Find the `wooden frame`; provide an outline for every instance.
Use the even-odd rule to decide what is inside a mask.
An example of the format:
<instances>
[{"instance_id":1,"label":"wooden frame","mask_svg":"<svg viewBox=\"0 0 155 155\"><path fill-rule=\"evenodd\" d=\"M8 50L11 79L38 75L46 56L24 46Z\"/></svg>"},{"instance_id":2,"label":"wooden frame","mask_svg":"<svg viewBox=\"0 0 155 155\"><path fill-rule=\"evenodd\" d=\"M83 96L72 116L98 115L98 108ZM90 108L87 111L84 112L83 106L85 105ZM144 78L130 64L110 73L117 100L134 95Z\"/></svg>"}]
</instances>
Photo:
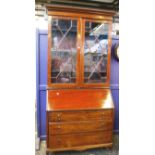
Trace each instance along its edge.
<instances>
[{"instance_id":1,"label":"wooden frame","mask_svg":"<svg viewBox=\"0 0 155 155\"><path fill-rule=\"evenodd\" d=\"M112 19L113 12L91 9L86 9L75 8L60 6L48 6L49 23L48 24L48 89L52 89L47 91L47 120L47 131L46 129L47 137L47 153L53 151L53 152L60 151L72 150L76 150L80 151L92 148L107 147L112 147L112 128L114 120L114 106L113 101L109 87L110 85L110 68L111 46L111 41ZM76 44L77 51L76 77L76 83L51 83L51 50L52 44L51 17L58 19L73 19L77 20L77 36ZM105 23L109 24L108 39L108 55L106 52L107 59L106 83L84 83L84 53L85 35L85 22L87 21L99 23ZM56 127L57 133L54 133L53 127ZM63 37L66 37L65 33L61 32ZM104 126L99 122L103 122L105 124ZM99 38L95 37L95 42ZM111 125L108 127L107 121ZM87 121L90 123L89 125L85 122ZM79 127L74 124L80 124ZM60 130L63 131L57 130L59 125ZM81 135L81 139L77 138ZM100 62L104 59L100 59L99 62ZM101 51L101 57L103 54ZM70 29L66 31L69 32ZM88 127L86 130L86 125Z\"/></svg>"},{"instance_id":2,"label":"wooden frame","mask_svg":"<svg viewBox=\"0 0 155 155\"><path fill-rule=\"evenodd\" d=\"M78 86L79 76L80 78L79 73L80 54L79 49L77 52L77 57L76 72L77 70L76 75L76 83L66 83L52 84L51 81L51 51L52 43L51 34L52 36L51 31L51 17L49 17L48 30L48 87L57 88L69 88L67 87L71 88L76 87ZM79 43L79 39L80 39L78 36L79 36L78 31L79 27L80 28L79 24L79 20L78 18L70 17L53 16L52 16L52 19L68 19L77 20L77 25L78 23L77 29L77 39ZM75 46L79 46L77 42L77 45ZM78 49L78 47L76 48Z\"/></svg>"},{"instance_id":3,"label":"wooden frame","mask_svg":"<svg viewBox=\"0 0 155 155\"><path fill-rule=\"evenodd\" d=\"M58 7L47 6L48 10L49 19L48 28L48 89L63 88L106 88L110 86L110 66L111 48L111 40L112 20L112 16L115 12L109 12L92 10L86 9L72 8ZM73 19L77 20L77 56L76 75L76 83L66 83L52 84L51 81L51 45L52 47L51 38L51 16L52 18L65 19ZM84 43L85 25L85 21L90 21L102 23L107 23L109 24L108 41L107 70L107 77L106 82L102 83L84 83Z\"/></svg>"},{"instance_id":4,"label":"wooden frame","mask_svg":"<svg viewBox=\"0 0 155 155\"><path fill-rule=\"evenodd\" d=\"M46 7L48 10L48 15L53 15L68 16L68 12L69 14L70 12L71 16L76 17L82 17L80 16L87 18L89 18L104 19L106 15L107 17L108 15L109 19L116 14L116 11L100 9L87 8L68 6L52 5L46 5ZM63 15L62 13L63 11Z\"/></svg>"},{"instance_id":5,"label":"wooden frame","mask_svg":"<svg viewBox=\"0 0 155 155\"><path fill-rule=\"evenodd\" d=\"M107 69L107 77L106 82L102 83L84 83L84 50L83 52L84 46L85 36L83 35L82 41L83 42L82 47L82 52L81 56L82 54L81 58L82 56L81 70L82 76L81 74L82 80L82 87L89 88L94 88L92 87L98 88L109 87L110 83L110 62L111 58L110 60L111 56L110 57L111 53L111 36L110 38L111 26L112 22L108 21L100 20L88 19L84 19L82 24L83 26L82 25L83 30L83 34L84 34L85 34L85 22L87 21L99 23L105 23L109 24L108 40L109 44L108 42L108 54Z\"/></svg>"},{"instance_id":6,"label":"wooden frame","mask_svg":"<svg viewBox=\"0 0 155 155\"><path fill-rule=\"evenodd\" d=\"M91 145L87 146L89 145L85 146L81 147L82 146L78 147L71 147L68 149L69 148L65 148L61 149L63 148L57 149L48 149L47 147L47 153L50 152L55 152L66 151L70 150L77 151L85 151L89 149L98 148L102 148L106 147L111 148L113 144L111 143L107 143L105 144L101 144Z\"/></svg>"}]
</instances>

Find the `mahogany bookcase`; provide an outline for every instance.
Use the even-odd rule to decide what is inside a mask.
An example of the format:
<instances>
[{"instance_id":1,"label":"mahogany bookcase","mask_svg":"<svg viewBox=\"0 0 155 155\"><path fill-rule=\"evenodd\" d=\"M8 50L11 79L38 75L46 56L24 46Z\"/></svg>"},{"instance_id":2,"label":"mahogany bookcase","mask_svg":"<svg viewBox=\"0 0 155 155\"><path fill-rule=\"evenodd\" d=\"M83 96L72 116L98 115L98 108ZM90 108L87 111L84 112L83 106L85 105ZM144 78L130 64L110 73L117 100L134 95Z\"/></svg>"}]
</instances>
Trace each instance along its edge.
<instances>
[{"instance_id":1,"label":"mahogany bookcase","mask_svg":"<svg viewBox=\"0 0 155 155\"><path fill-rule=\"evenodd\" d=\"M47 117L47 154L51 151L80 150L101 147L112 147L112 136L114 117L114 106L110 88L110 71L111 47L112 17L115 13L111 11L99 10L82 8L72 7L55 6L47 5L48 13L48 74L47 72L48 80L47 103L46 115Z\"/></svg>"}]
</instances>

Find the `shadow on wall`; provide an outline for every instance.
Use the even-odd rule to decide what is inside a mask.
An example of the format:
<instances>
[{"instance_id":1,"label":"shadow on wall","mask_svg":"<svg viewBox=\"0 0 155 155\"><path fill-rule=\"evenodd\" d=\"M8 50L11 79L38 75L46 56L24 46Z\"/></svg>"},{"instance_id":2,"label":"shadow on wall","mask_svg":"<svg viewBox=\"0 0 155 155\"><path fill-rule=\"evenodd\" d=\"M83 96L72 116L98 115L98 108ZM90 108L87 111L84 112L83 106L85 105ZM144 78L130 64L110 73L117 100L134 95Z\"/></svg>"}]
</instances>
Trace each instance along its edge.
<instances>
[{"instance_id":1,"label":"shadow on wall","mask_svg":"<svg viewBox=\"0 0 155 155\"><path fill-rule=\"evenodd\" d=\"M112 41L111 57L111 81L110 79L111 90L115 106L115 115L114 130L115 132L119 132L119 62L115 54L115 50L114 52L116 45L120 44L119 43L119 38L117 37L118 38L113 38Z\"/></svg>"}]
</instances>

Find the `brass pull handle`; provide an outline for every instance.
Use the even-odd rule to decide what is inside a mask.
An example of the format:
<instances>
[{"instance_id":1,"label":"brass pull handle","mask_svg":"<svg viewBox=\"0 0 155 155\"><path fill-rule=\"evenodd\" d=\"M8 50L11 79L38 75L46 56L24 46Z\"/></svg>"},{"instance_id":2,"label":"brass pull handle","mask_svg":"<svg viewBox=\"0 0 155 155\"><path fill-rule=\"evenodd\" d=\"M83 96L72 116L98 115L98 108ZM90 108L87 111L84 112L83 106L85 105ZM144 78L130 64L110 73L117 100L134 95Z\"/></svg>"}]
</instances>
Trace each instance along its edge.
<instances>
[{"instance_id":1,"label":"brass pull handle","mask_svg":"<svg viewBox=\"0 0 155 155\"><path fill-rule=\"evenodd\" d=\"M61 114L57 114L57 118L59 122L61 119Z\"/></svg>"},{"instance_id":2,"label":"brass pull handle","mask_svg":"<svg viewBox=\"0 0 155 155\"><path fill-rule=\"evenodd\" d=\"M59 113L58 112L57 117L60 117L62 115Z\"/></svg>"},{"instance_id":3,"label":"brass pull handle","mask_svg":"<svg viewBox=\"0 0 155 155\"><path fill-rule=\"evenodd\" d=\"M61 126L59 124L58 129L61 129Z\"/></svg>"},{"instance_id":4,"label":"brass pull handle","mask_svg":"<svg viewBox=\"0 0 155 155\"><path fill-rule=\"evenodd\" d=\"M61 119L62 118L58 117L58 121L61 121Z\"/></svg>"},{"instance_id":5,"label":"brass pull handle","mask_svg":"<svg viewBox=\"0 0 155 155\"><path fill-rule=\"evenodd\" d=\"M101 117L104 117L105 115L105 113L101 113Z\"/></svg>"}]
</instances>

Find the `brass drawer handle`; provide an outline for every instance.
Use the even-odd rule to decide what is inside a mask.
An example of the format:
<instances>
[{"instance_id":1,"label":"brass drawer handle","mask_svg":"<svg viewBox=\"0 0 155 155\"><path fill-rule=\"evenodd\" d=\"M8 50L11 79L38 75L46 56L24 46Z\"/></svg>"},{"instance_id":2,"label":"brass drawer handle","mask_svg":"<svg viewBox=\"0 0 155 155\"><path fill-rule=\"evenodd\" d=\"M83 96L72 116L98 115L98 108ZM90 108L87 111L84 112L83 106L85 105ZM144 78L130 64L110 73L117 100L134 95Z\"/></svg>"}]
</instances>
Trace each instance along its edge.
<instances>
[{"instance_id":1,"label":"brass drawer handle","mask_svg":"<svg viewBox=\"0 0 155 155\"><path fill-rule=\"evenodd\" d=\"M58 112L57 117L60 117L62 115L59 113Z\"/></svg>"},{"instance_id":2,"label":"brass drawer handle","mask_svg":"<svg viewBox=\"0 0 155 155\"><path fill-rule=\"evenodd\" d=\"M58 117L58 121L61 121L61 119L62 118Z\"/></svg>"},{"instance_id":3,"label":"brass drawer handle","mask_svg":"<svg viewBox=\"0 0 155 155\"><path fill-rule=\"evenodd\" d=\"M57 120L60 121L61 121L61 114L59 112L57 115Z\"/></svg>"},{"instance_id":4,"label":"brass drawer handle","mask_svg":"<svg viewBox=\"0 0 155 155\"><path fill-rule=\"evenodd\" d=\"M59 122L61 119L61 114L57 114L57 118Z\"/></svg>"},{"instance_id":5,"label":"brass drawer handle","mask_svg":"<svg viewBox=\"0 0 155 155\"><path fill-rule=\"evenodd\" d=\"M61 129L61 126L59 124L57 128L60 129Z\"/></svg>"},{"instance_id":6,"label":"brass drawer handle","mask_svg":"<svg viewBox=\"0 0 155 155\"><path fill-rule=\"evenodd\" d=\"M106 113L102 113L101 116L101 118L104 118L105 114Z\"/></svg>"},{"instance_id":7,"label":"brass drawer handle","mask_svg":"<svg viewBox=\"0 0 155 155\"><path fill-rule=\"evenodd\" d=\"M102 113L101 114L102 117L106 116L106 113L104 112Z\"/></svg>"}]
</instances>

